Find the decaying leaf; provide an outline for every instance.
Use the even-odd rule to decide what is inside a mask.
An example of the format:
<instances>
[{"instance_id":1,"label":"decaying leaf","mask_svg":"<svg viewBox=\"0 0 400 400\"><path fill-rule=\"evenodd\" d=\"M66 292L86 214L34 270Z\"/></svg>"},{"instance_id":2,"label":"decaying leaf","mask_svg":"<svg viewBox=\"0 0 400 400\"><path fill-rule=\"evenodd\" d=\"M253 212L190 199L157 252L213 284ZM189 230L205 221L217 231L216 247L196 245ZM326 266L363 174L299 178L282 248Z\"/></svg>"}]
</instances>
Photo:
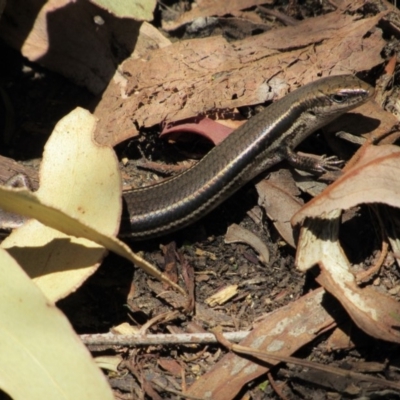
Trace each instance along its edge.
<instances>
[{"instance_id":1,"label":"decaying leaf","mask_svg":"<svg viewBox=\"0 0 400 400\"><path fill-rule=\"evenodd\" d=\"M260 4L264 4L268 3L272 4L272 0L237 0L233 2L217 2L214 0L205 0L197 2L196 7L192 7L190 11L184 13L175 20L167 22L163 20L163 28L168 31L176 29L185 24L198 19L209 17L217 15L222 16L226 14L231 14L232 12L248 8Z\"/></svg>"},{"instance_id":2,"label":"decaying leaf","mask_svg":"<svg viewBox=\"0 0 400 400\"><path fill-rule=\"evenodd\" d=\"M364 203L381 203L400 208L400 148L392 145L382 145L380 146L367 146L360 152L358 160L351 168L347 169L344 175L306 205L293 217L292 222L297 223L308 217L302 229L298 245L298 251L296 261L298 268L303 271L318 263L322 271L318 281L339 300L357 325L372 336L389 341L400 342L399 325L400 327L400 305L392 298L376 291L372 287L361 288L357 286L355 277L350 271L350 265L338 241L338 218L340 211Z\"/></svg>"},{"instance_id":3,"label":"decaying leaf","mask_svg":"<svg viewBox=\"0 0 400 400\"><path fill-rule=\"evenodd\" d=\"M239 343L243 346L247 346L260 351L267 351L277 355L290 355L305 344L313 340L326 329L334 326L334 319L325 309L330 300L325 298L323 289L319 289L300 298L293 302L270 313L258 323L245 339ZM207 372L195 381L185 394L200 397L204 396L206 392L209 399L222 400L235 398L245 384L266 373L270 366L277 364L274 360L267 364L258 364L249 359L244 358L233 353L229 353L223 357Z\"/></svg>"},{"instance_id":4,"label":"decaying leaf","mask_svg":"<svg viewBox=\"0 0 400 400\"><path fill-rule=\"evenodd\" d=\"M233 224L228 227L228 229L224 239L225 243L246 243L258 252L260 261L264 264L268 264L270 260L270 254L268 248L264 242L256 235L252 232L236 224Z\"/></svg>"},{"instance_id":5,"label":"decaying leaf","mask_svg":"<svg viewBox=\"0 0 400 400\"><path fill-rule=\"evenodd\" d=\"M338 231L340 212L336 210L329 213L324 214L323 218L308 219L302 228L298 244L298 249L296 257L296 265L302 272L316 264L320 265L321 273L317 280L323 287L338 299L356 324L363 330L375 338L400 343L400 304L389 296L378 292L371 287L361 288L357 286L355 277L350 270L350 264L345 255L338 240Z\"/></svg>"},{"instance_id":6,"label":"decaying leaf","mask_svg":"<svg viewBox=\"0 0 400 400\"><path fill-rule=\"evenodd\" d=\"M386 13L379 13L371 17L359 19L356 13L350 15L338 9L334 12L300 22L297 26L278 29L231 43L218 36L174 43L167 47L148 52L139 64L136 60L126 60L121 66L122 73L129 77L124 88L111 81L95 111L100 119L97 134L101 136L103 132L112 132L110 143L118 143L135 134L140 127L150 127L163 121L170 122L195 117L211 109L233 108L261 103L281 97L291 90L321 76L367 70L382 62L380 54L385 44L380 31L374 28ZM346 1L348 7L352 2Z\"/></svg>"},{"instance_id":7,"label":"decaying leaf","mask_svg":"<svg viewBox=\"0 0 400 400\"><path fill-rule=\"evenodd\" d=\"M383 145L379 146L369 146L365 148L363 154L359 154L358 162L341 177L331 185L320 195L314 198L301 209L292 219L292 224L300 223L305 217L317 217L324 213L339 209L347 209L355 206L359 204L370 203L381 203L400 208L400 147L392 145Z\"/></svg>"},{"instance_id":8,"label":"decaying leaf","mask_svg":"<svg viewBox=\"0 0 400 400\"><path fill-rule=\"evenodd\" d=\"M279 171L271 174L271 179L260 181L256 186L259 197L258 204L264 208L268 216L273 222L275 227L284 239L290 246L295 247L295 241L293 235L293 230L290 221L291 216L301 208L302 204L299 199L294 196L299 193L294 185L293 178L288 176L283 171Z\"/></svg>"}]
</instances>

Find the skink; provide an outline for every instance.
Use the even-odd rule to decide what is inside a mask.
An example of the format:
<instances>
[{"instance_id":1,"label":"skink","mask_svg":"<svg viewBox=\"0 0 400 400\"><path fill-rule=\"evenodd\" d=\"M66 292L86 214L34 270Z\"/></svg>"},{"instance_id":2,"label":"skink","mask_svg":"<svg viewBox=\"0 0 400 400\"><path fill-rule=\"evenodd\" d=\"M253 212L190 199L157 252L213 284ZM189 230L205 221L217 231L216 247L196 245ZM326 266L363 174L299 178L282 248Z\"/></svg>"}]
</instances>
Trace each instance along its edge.
<instances>
[{"instance_id":1,"label":"skink","mask_svg":"<svg viewBox=\"0 0 400 400\"><path fill-rule=\"evenodd\" d=\"M336 167L333 159L316 159L298 155L293 151L295 147L317 129L327 124L339 116L369 100L375 90L366 83L351 75L343 75L324 78L306 85L294 91L265 109L236 130L219 145L214 148L193 167L178 175L150 186L126 191L124 196L129 216L130 232L124 235L136 240L141 240L159 236L178 230L194 222L209 212L249 181L266 169L285 159L291 164L299 168L321 173Z\"/></svg>"}]
</instances>

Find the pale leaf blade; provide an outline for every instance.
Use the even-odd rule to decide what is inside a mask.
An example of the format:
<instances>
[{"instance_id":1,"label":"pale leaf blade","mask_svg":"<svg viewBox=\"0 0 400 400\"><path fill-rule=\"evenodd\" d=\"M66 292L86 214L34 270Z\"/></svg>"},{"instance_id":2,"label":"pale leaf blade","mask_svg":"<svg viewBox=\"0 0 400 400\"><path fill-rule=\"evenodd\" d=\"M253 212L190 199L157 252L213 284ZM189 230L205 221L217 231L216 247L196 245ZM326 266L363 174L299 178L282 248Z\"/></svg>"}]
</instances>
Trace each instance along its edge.
<instances>
[{"instance_id":1,"label":"pale leaf blade","mask_svg":"<svg viewBox=\"0 0 400 400\"><path fill-rule=\"evenodd\" d=\"M47 300L41 292L6 251L0 248L0 278L3 283L0 296L0 387L15 400L41 400L45 399L86 400L110 400L114 397L103 375L92 359L88 351L78 339L69 323L62 313Z\"/></svg>"}]
</instances>

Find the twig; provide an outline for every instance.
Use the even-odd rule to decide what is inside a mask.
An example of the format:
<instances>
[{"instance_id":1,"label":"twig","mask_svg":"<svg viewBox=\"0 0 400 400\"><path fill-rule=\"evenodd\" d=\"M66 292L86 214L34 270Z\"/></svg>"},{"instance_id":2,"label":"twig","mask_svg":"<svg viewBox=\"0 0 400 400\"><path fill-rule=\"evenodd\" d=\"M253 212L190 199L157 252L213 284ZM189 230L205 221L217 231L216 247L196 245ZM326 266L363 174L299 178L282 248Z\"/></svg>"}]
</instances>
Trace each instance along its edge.
<instances>
[{"instance_id":1,"label":"twig","mask_svg":"<svg viewBox=\"0 0 400 400\"><path fill-rule=\"evenodd\" d=\"M214 334L210 333L173 334L134 335L117 335L110 333L104 334L89 334L79 335L84 344L88 346L134 346L161 345L168 345L173 344L177 345L194 344L200 344L217 343L217 341ZM250 333L247 331L226 332L222 335L229 341L238 342L245 338Z\"/></svg>"},{"instance_id":2,"label":"twig","mask_svg":"<svg viewBox=\"0 0 400 400\"><path fill-rule=\"evenodd\" d=\"M314 362L293 357L280 355L269 352L258 351L248 347L234 344L230 346L230 350L242 355L255 357L268 363L272 360L281 362L290 363L304 367L332 374L332 375L346 379L351 379L353 384L361 382L367 382L371 384L376 384L386 388L390 388L398 390L400 389L400 382L390 381L385 379L376 377L331 366L321 364Z\"/></svg>"},{"instance_id":3,"label":"twig","mask_svg":"<svg viewBox=\"0 0 400 400\"><path fill-rule=\"evenodd\" d=\"M297 25L301 22L295 19L276 10L265 8L267 7L261 6L257 6L257 9L261 12L268 15L273 16L278 19L286 25L289 26L295 26Z\"/></svg>"}]
</instances>

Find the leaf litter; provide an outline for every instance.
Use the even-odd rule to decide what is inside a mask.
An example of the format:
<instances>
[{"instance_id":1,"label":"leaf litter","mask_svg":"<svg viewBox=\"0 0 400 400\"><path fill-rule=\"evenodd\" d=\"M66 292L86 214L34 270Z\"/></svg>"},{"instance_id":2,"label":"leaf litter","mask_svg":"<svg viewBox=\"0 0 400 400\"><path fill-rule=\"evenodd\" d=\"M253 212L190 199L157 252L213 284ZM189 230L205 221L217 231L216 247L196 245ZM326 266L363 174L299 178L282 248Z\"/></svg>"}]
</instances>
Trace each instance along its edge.
<instances>
[{"instance_id":1,"label":"leaf litter","mask_svg":"<svg viewBox=\"0 0 400 400\"><path fill-rule=\"evenodd\" d=\"M195 116L211 108L232 108L254 104L283 95L291 88L302 84L312 75L367 70L383 61L380 56L384 42L375 26L389 14L383 11L357 20L355 10L363 5L359 2L342 2L335 12L302 22L298 27L251 37L240 42L229 43L217 38L196 39L196 52L180 43L150 53L146 65L140 66L137 60L128 60L124 66L125 77L110 84L96 112L100 118L97 139L101 142L117 143L138 133L136 127L147 127L166 121L175 121ZM328 296L321 290L302 296L304 285L303 277L293 270L290 256L283 260L277 245L272 245L271 264L266 272L275 281L263 286L238 287L241 292L222 308L210 311L205 308L202 323L205 328L219 324L236 329L251 328L256 314L266 312L265 321L258 321L246 343L262 351L278 353L283 359L321 335L326 329L331 329L340 318L333 318L325 312ZM219 250L221 240L210 233L219 218L224 221L224 215L214 215L192 228L192 238L202 238L204 252L197 256L188 245L184 250L186 258L196 264L202 293L197 289L197 309L207 295L227 285L223 278L230 276L230 284L240 283L244 279L266 273L247 246L239 245L231 252ZM223 356L207 348L203 353L204 359L215 357L219 360L213 369L188 386L187 392L197 397L210 392L218 398L234 397L244 385L264 373L266 369L233 354ZM364 287L359 293L353 282L350 294L333 275L327 276L325 284L321 277L329 273L326 262L319 261L322 271L318 278L326 290L338 297L345 295L342 304L358 325L375 337L397 342L397 335L392 323L398 311L391 301L390 313L377 320L373 304L365 303L371 295ZM344 186L329 186L326 193L321 194L323 204L319 204L317 199L296 214L305 217L315 202L319 206L346 208L357 202L353 191L358 173L350 169L337 181ZM137 316L139 311L150 320L153 313L158 314L171 309L164 303L148 302L148 287L160 297L166 295L165 288L153 286L138 272L132 285L130 304L132 313ZM365 165L359 164L358 169L368 183L368 171L390 173L390 163L381 165L373 156ZM242 201L231 199L227 214L234 220L240 216L236 210ZM396 122L380 113L378 120L387 122L383 134L390 138L389 134ZM370 104L368 110L359 112L373 120L380 112L378 106ZM142 362L138 349L131 358L139 365L150 367L152 362ZM385 178L385 188L389 201L396 202L389 192L392 181ZM268 237L263 228L256 224L248 223L256 233ZM364 196L357 196L364 202L380 196L369 196L361 184ZM354 293L364 296L364 303L353 303ZM295 194L288 193L287 208L292 201L296 202ZM168 323L160 322L157 329L172 329ZM178 69L186 81L181 81L172 73ZM305 320L297 316L313 315L314 322ZM225 380L223 365L232 366ZM272 77L266 86L260 85L260 80ZM337 36L331 37L328 27L334 27ZM160 256L150 255L155 262L160 266ZM293 280L285 280L285 272L293 275ZM158 59L166 60L164 66L156 65ZM146 393L151 394L148 381L144 386ZM219 262L214 262L207 254L214 254ZM196 369L194 364L191 377L196 376ZM137 369L132 368L136 376L141 376ZM272 231L272 240L279 236ZM332 49L338 49L334 55L330 54ZM304 29L304 35L299 33L299 29ZM180 305L185 309L185 299ZM235 64L238 57L242 62ZM116 109L118 115L111 115ZM286 346L284 354L279 353ZM178 59L183 55L184 62ZM121 133L115 131L116 125ZM375 329L370 329L377 322Z\"/></svg>"}]
</instances>

